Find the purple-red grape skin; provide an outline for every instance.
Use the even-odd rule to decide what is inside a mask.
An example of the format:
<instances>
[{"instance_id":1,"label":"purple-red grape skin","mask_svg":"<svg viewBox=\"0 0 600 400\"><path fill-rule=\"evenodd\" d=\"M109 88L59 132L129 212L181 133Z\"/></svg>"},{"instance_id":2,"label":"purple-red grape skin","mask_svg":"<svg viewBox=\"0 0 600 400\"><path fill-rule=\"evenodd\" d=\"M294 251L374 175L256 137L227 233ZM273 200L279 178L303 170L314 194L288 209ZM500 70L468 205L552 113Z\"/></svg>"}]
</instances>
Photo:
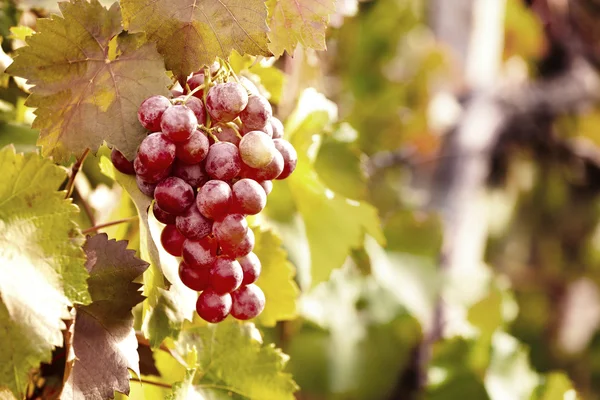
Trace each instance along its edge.
<instances>
[{"instance_id":1,"label":"purple-red grape skin","mask_svg":"<svg viewBox=\"0 0 600 400\"><path fill-rule=\"evenodd\" d=\"M192 204L185 213L176 217L176 227L187 239L200 239L210 234L212 230L213 221L203 216L198 209L195 204Z\"/></svg>"},{"instance_id":2,"label":"purple-red grape skin","mask_svg":"<svg viewBox=\"0 0 600 400\"><path fill-rule=\"evenodd\" d=\"M247 105L241 112L239 116L244 126L250 129L258 130L265 126L269 121L272 116L272 108L268 100L264 97L260 95L253 95L248 97Z\"/></svg>"},{"instance_id":3,"label":"purple-red grape skin","mask_svg":"<svg viewBox=\"0 0 600 400\"><path fill-rule=\"evenodd\" d=\"M201 268L210 269L216 260L217 256L217 245L215 240L206 237L198 240L187 239L183 244L182 255L184 261L189 265L195 268Z\"/></svg>"},{"instance_id":4,"label":"purple-red grape skin","mask_svg":"<svg viewBox=\"0 0 600 400\"><path fill-rule=\"evenodd\" d=\"M206 108L212 119L218 122L229 122L236 118L247 105L248 101L248 97L246 89L238 83L234 82L229 82L216 85L209 89L206 100Z\"/></svg>"},{"instance_id":5,"label":"purple-red grape skin","mask_svg":"<svg viewBox=\"0 0 600 400\"><path fill-rule=\"evenodd\" d=\"M204 84L205 77L203 72L198 72L200 73L195 74L187 80L187 83L190 90L191 91ZM200 89L192 95L196 97L196 98L201 99L203 98L204 89Z\"/></svg>"},{"instance_id":6,"label":"purple-red grape skin","mask_svg":"<svg viewBox=\"0 0 600 400\"><path fill-rule=\"evenodd\" d=\"M241 266L236 260L222 257L218 257L210 270L210 286L215 292L221 294L226 293L230 293L240 287L243 279L243 272Z\"/></svg>"},{"instance_id":7,"label":"purple-red grape skin","mask_svg":"<svg viewBox=\"0 0 600 400\"><path fill-rule=\"evenodd\" d=\"M185 261L181 261L179 267L179 276L184 285L193 290L197 291L201 291L206 289L209 287L210 271L209 269L203 269L195 268L185 263Z\"/></svg>"},{"instance_id":8,"label":"purple-red grape skin","mask_svg":"<svg viewBox=\"0 0 600 400\"><path fill-rule=\"evenodd\" d=\"M263 291L257 286L253 284L246 285L248 286L243 286L231 294L232 300L232 306L230 312L233 317L239 320L247 320L257 317L264 309L266 300Z\"/></svg>"},{"instance_id":9,"label":"purple-red grape skin","mask_svg":"<svg viewBox=\"0 0 600 400\"><path fill-rule=\"evenodd\" d=\"M164 224L172 224L172 225L176 223L176 216L168 213L160 208L156 202L154 200L152 211L153 209L153 214L158 221Z\"/></svg>"},{"instance_id":10,"label":"purple-red grape skin","mask_svg":"<svg viewBox=\"0 0 600 400\"><path fill-rule=\"evenodd\" d=\"M139 147L137 156L144 166L153 171L164 170L172 164L175 158L176 150L176 145L163 134L159 132L148 135L142 142Z\"/></svg>"},{"instance_id":11,"label":"purple-red grape skin","mask_svg":"<svg viewBox=\"0 0 600 400\"><path fill-rule=\"evenodd\" d=\"M217 323L223 321L228 316L231 309L232 303L231 295L228 293L222 294L218 294L210 288L203 291L198 298L196 305L196 310L199 316L206 321L212 323Z\"/></svg>"},{"instance_id":12,"label":"purple-red grape skin","mask_svg":"<svg viewBox=\"0 0 600 400\"><path fill-rule=\"evenodd\" d=\"M172 169L170 166L165 169L153 170L149 169L140 159L137 155L133 164L136 175L142 179L146 182L156 184L170 175Z\"/></svg>"},{"instance_id":13,"label":"purple-red grape skin","mask_svg":"<svg viewBox=\"0 0 600 400\"><path fill-rule=\"evenodd\" d=\"M148 130L153 132L160 131L160 126L162 115L171 105L170 99L160 95L155 95L144 100L138 109L138 119L142 126Z\"/></svg>"},{"instance_id":14,"label":"purple-red grape skin","mask_svg":"<svg viewBox=\"0 0 600 400\"><path fill-rule=\"evenodd\" d=\"M258 181L263 180L271 180L275 179L283 172L284 166L284 160L282 155L277 151L274 156L272 161L264 167L259 169L252 168L242 163L242 167L240 172L240 176L247 178L253 179Z\"/></svg>"},{"instance_id":15,"label":"purple-red grape skin","mask_svg":"<svg viewBox=\"0 0 600 400\"><path fill-rule=\"evenodd\" d=\"M176 160L173 166L172 171L172 175L181 179L188 183L192 188L196 188L200 187L206 183L210 178L205 172L202 164L187 164L180 162Z\"/></svg>"},{"instance_id":16,"label":"purple-red grape skin","mask_svg":"<svg viewBox=\"0 0 600 400\"><path fill-rule=\"evenodd\" d=\"M240 141L240 137L238 136L239 132L235 128L228 125L220 124L214 134L219 141L228 142L238 146Z\"/></svg>"},{"instance_id":17,"label":"purple-red grape skin","mask_svg":"<svg viewBox=\"0 0 600 400\"><path fill-rule=\"evenodd\" d=\"M264 190L267 196L270 194L273 188L273 182L270 180L264 180L260 181L257 181Z\"/></svg>"},{"instance_id":18,"label":"purple-red grape skin","mask_svg":"<svg viewBox=\"0 0 600 400\"><path fill-rule=\"evenodd\" d=\"M138 174L136 177L136 182L137 186L141 192L145 195L149 197L153 197L156 186L156 183L148 182L144 180Z\"/></svg>"},{"instance_id":19,"label":"purple-red grape skin","mask_svg":"<svg viewBox=\"0 0 600 400\"><path fill-rule=\"evenodd\" d=\"M267 134L261 131L252 131L243 136L239 144L239 153L243 163L253 168L265 168L273 159L277 151L273 141Z\"/></svg>"},{"instance_id":20,"label":"purple-red grape skin","mask_svg":"<svg viewBox=\"0 0 600 400\"><path fill-rule=\"evenodd\" d=\"M203 215L214 220L223 218L229 210L231 204L232 194L231 187L226 182L218 180L212 180L205 183L199 190L196 199L196 203L198 208Z\"/></svg>"},{"instance_id":21,"label":"purple-red grape skin","mask_svg":"<svg viewBox=\"0 0 600 400\"><path fill-rule=\"evenodd\" d=\"M245 178L236 182L232 187L233 198L232 205L232 211L240 214L253 215L257 214L265 208L267 200L267 194L260 184L254 180Z\"/></svg>"},{"instance_id":22,"label":"purple-red grape skin","mask_svg":"<svg viewBox=\"0 0 600 400\"><path fill-rule=\"evenodd\" d=\"M175 215L179 215L185 212L194 202L194 192L191 186L180 178L174 177L168 177L159 183L156 187L154 194L155 199L159 207L167 212Z\"/></svg>"},{"instance_id":23,"label":"purple-red grape skin","mask_svg":"<svg viewBox=\"0 0 600 400\"><path fill-rule=\"evenodd\" d=\"M237 244L245 238L249 230L246 218L240 214L229 214L222 219L214 222L213 227L213 234L221 246L227 246Z\"/></svg>"},{"instance_id":24,"label":"purple-red grape skin","mask_svg":"<svg viewBox=\"0 0 600 400\"><path fill-rule=\"evenodd\" d=\"M231 143L225 142L220 142L212 145L209 150L208 154L205 161L205 169L208 174L215 179L227 181L236 177L240 171L242 163L237 147Z\"/></svg>"},{"instance_id":25,"label":"purple-red grape skin","mask_svg":"<svg viewBox=\"0 0 600 400\"><path fill-rule=\"evenodd\" d=\"M177 159L186 164L197 164L204 160L209 151L209 140L202 132L195 130L187 141L176 144L176 155Z\"/></svg>"},{"instance_id":26,"label":"purple-red grape skin","mask_svg":"<svg viewBox=\"0 0 600 400\"><path fill-rule=\"evenodd\" d=\"M242 285L248 285L253 283L259 278L262 268L260 260L256 254L251 252L243 257L237 259L237 260L242 268L243 274L243 278Z\"/></svg>"},{"instance_id":27,"label":"purple-red grape skin","mask_svg":"<svg viewBox=\"0 0 600 400\"><path fill-rule=\"evenodd\" d=\"M135 171L134 169L133 162L127 159L120 151L115 148L113 148L111 152L111 160L115 168L120 172L124 174L131 175L135 175Z\"/></svg>"},{"instance_id":28,"label":"purple-red grape skin","mask_svg":"<svg viewBox=\"0 0 600 400\"><path fill-rule=\"evenodd\" d=\"M252 229L248 228L246 235L240 242L232 244L233 243L219 242L221 249L221 256L228 257L234 259L240 258L245 256L251 252L254 248L255 242L255 236Z\"/></svg>"},{"instance_id":29,"label":"purple-red grape skin","mask_svg":"<svg viewBox=\"0 0 600 400\"><path fill-rule=\"evenodd\" d=\"M197 119L199 125L206 125L206 113L205 109L204 104L201 99L193 96L188 98L184 104L190 109L191 109ZM175 99L181 101L185 100L186 96L181 96Z\"/></svg>"},{"instance_id":30,"label":"purple-red grape skin","mask_svg":"<svg viewBox=\"0 0 600 400\"><path fill-rule=\"evenodd\" d=\"M282 154L284 162L284 167L282 173L275 179L281 180L287 178L295 170L297 163L297 153L294 147L287 141L283 139L274 139L273 142L277 150Z\"/></svg>"},{"instance_id":31,"label":"purple-red grape skin","mask_svg":"<svg viewBox=\"0 0 600 400\"><path fill-rule=\"evenodd\" d=\"M178 231L175 225L166 225L161 233L161 243L164 249L170 254L174 256L178 257L182 255L182 249L185 237L182 233Z\"/></svg>"},{"instance_id":32,"label":"purple-red grape skin","mask_svg":"<svg viewBox=\"0 0 600 400\"><path fill-rule=\"evenodd\" d=\"M187 140L197 128L198 121L193 111L188 107L184 105L174 105L166 110L163 114L161 120L160 129L168 138L174 142L183 142Z\"/></svg>"},{"instance_id":33,"label":"purple-red grape skin","mask_svg":"<svg viewBox=\"0 0 600 400\"><path fill-rule=\"evenodd\" d=\"M270 123L272 128L272 138L274 139L283 138L284 132L284 128L282 123L277 117L273 117L270 119Z\"/></svg>"}]
</instances>

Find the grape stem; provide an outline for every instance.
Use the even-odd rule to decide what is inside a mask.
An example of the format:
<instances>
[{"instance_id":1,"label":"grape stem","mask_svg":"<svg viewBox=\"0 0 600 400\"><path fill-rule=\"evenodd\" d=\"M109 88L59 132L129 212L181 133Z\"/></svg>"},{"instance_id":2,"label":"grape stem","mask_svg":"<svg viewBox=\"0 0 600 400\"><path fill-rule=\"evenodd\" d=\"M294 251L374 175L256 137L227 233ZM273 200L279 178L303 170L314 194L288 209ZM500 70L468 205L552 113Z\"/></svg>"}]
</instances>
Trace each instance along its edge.
<instances>
[{"instance_id":1,"label":"grape stem","mask_svg":"<svg viewBox=\"0 0 600 400\"><path fill-rule=\"evenodd\" d=\"M86 234L97 231L104 228L124 223L132 222L138 220L138 216L134 216L132 217L126 218L108 222L103 224L96 225L85 229L86 230L82 230L82 234Z\"/></svg>"},{"instance_id":2,"label":"grape stem","mask_svg":"<svg viewBox=\"0 0 600 400\"><path fill-rule=\"evenodd\" d=\"M172 385L166 383L148 380L143 378L137 378L131 377L130 380L133 381L133 380L138 381L144 384L147 384L161 387L165 388L172 389Z\"/></svg>"},{"instance_id":3,"label":"grape stem","mask_svg":"<svg viewBox=\"0 0 600 400\"><path fill-rule=\"evenodd\" d=\"M74 187L75 179L82 165L90 151L90 149L86 148L83 153L76 161L73 165L71 170L71 174L68 181L65 189L66 193L65 198L70 198L73 192Z\"/></svg>"},{"instance_id":4,"label":"grape stem","mask_svg":"<svg viewBox=\"0 0 600 400\"><path fill-rule=\"evenodd\" d=\"M180 100L184 105L192 95L205 88L205 86L207 85L203 84L201 85L200 85L193 90L188 93L183 100ZM186 83L186 87L188 88L189 91L189 87Z\"/></svg>"},{"instance_id":5,"label":"grape stem","mask_svg":"<svg viewBox=\"0 0 600 400\"><path fill-rule=\"evenodd\" d=\"M220 141L212 132L212 129L206 127L202 125L198 125L198 129L202 131L212 138L215 142L216 143Z\"/></svg>"}]
</instances>

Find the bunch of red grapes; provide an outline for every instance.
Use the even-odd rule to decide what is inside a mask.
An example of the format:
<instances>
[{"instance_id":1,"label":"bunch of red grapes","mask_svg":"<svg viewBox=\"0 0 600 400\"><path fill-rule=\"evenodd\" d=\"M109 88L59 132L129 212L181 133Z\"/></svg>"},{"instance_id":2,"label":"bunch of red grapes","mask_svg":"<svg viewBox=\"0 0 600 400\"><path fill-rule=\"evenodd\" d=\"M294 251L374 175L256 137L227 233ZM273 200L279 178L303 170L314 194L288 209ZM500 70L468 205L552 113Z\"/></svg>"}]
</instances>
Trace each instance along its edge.
<instances>
[{"instance_id":1,"label":"bunch of red grapes","mask_svg":"<svg viewBox=\"0 0 600 400\"><path fill-rule=\"evenodd\" d=\"M254 232L248 227L246 216L258 214L264 207L274 179L285 179L295 170L298 156L293 146L283 138L283 125L272 113L272 108L269 102L248 79L235 77L232 73L213 73L207 68L187 80L188 94L176 93L173 99L158 95L146 99L138 108L138 120L150 133L140 144L134 161L127 160L118 150L113 149L111 156L114 166L123 173L134 174L140 191L154 199L153 213L157 220L166 224L161 234L161 244L167 252L181 258L178 275L186 286L200 292L195 309L200 317L215 324L230 315L243 321L260 315L265 305L265 295L255 283L261 273L261 262L253 250L255 242Z\"/></svg>"}]
</instances>

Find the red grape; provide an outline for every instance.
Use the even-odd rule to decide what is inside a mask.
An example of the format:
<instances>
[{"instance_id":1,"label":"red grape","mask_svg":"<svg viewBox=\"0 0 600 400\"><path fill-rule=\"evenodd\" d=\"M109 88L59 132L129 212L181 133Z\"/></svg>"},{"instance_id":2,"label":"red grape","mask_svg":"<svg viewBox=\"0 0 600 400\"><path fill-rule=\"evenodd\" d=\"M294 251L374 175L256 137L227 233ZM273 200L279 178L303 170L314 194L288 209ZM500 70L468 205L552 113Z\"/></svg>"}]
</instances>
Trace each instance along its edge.
<instances>
[{"instance_id":1,"label":"red grape","mask_svg":"<svg viewBox=\"0 0 600 400\"><path fill-rule=\"evenodd\" d=\"M255 242L255 236L252 229L248 228L246 235L240 242L236 243L219 242L221 249L221 255L226 257L235 258L240 258L248 254L253 250Z\"/></svg>"},{"instance_id":2,"label":"red grape","mask_svg":"<svg viewBox=\"0 0 600 400\"><path fill-rule=\"evenodd\" d=\"M232 304L231 295L227 293L220 295L210 289L206 289L199 295L196 305L196 310L199 316L207 322L216 323L224 320L230 312Z\"/></svg>"},{"instance_id":3,"label":"red grape","mask_svg":"<svg viewBox=\"0 0 600 400\"><path fill-rule=\"evenodd\" d=\"M192 91L198 87L204 84L205 77L203 72L199 72L191 77L187 80L187 84L189 87L190 91ZM200 89L192 95L196 97L197 98L202 99L203 97L204 89Z\"/></svg>"},{"instance_id":4,"label":"red grape","mask_svg":"<svg viewBox=\"0 0 600 400\"><path fill-rule=\"evenodd\" d=\"M184 105L174 105L166 110L163 114L161 120L160 129L168 138L174 142L185 142L197 128L198 121L193 111L188 107Z\"/></svg>"},{"instance_id":5,"label":"red grape","mask_svg":"<svg viewBox=\"0 0 600 400\"><path fill-rule=\"evenodd\" d=\"M171 89L171 94L173 98L175 98L180 96L184 94L185 93L181 90L175 89ZM180 87L179 84L178 87Z\"/></svg>"},{"instance_id":6,"label":"red grape","mask_svg":"<svg viewBox=\"0 0 600 400\"><path fill-rule=\"evenodd\" d=\"M176 216L168 213L160 208L156 202L157 201L154 201L152 211L153 209L153 214L158 221L164 224L175 224L176 220Z\"/></svg>"},{"instance_id":7,"label":"red grape","mask_svg":"<svg viewBox=\"0 0 600 400\"><path fill-rule=\"evenodd\" d=\"M193 290L197 291L201 291L206 289L209 287L210 269L201 269L195 268L187 264L182 260L179 266L179 276L184 285Z\"/></svg>"},{"instance_id":8,"label":"red grape","mask_svg":"<svg viewBox=\"0 0 600 400\"><path fill-rule=\"evenodd\" d=\"M260 95L260 92L256 85L251 80L244 76L240 76L239 79L241 85L252 95Z\"/></svg>"},{"instance_id":9,"label":"red grape","mask_svg":"<svg viewBox=\"0 0 600 400\"><path fill-rule=\"evenodd\" d=\"M205 169L207 173L215 179L224 180L230 180L237 176L241 168L241 161L238 149L235 145L227 142L219 142L211 146L207 155Z\"/></svg>"},{"instance_id":10,"label":"red grape","mask_svg":"<svg viewBox=\"0 0 600 400\"><path fill-rule=\"evenodd\" d=\"M178 143L176 147L176 155L177 159L186 164L196 164L204 160L209 150L209 142L206 136L202 132L195 130L187 141Z\"/></svg>"},{"instance_id":11,"label":"red grape","mask_svg":"<svg viewBox=\"0 0 600 400\"><path fill-rule=\"evenodd\" d=\"M183 259L187 264L195 268L204 268L209 269L216 260L217 244L215 240L206 237L198 240L187 239L183 244L183 249L182 253Z\"/></svg>"},{"instance_id":12,"label":"red grape","mask_svg":"<svg viewBox=\"0 0 600 400\"><path fill-rule=\"evenodd\" d=\"M156 95L144 100L138 109L138 119L142 126L147 129L154 132L159 131L160 129L161 118L163 114L171 105L170 99L160 95Z\"/></svg>"},{"instance_id":13,"label":"red grape","mask_svg":"<svg viewBox=\"0 0 600 400\"><path fill-rule=\"evenodd\" d=\"M265 126L269 121L272 116L272 108L268 100L264 97L260 95L253 95L248 97L247 105L240 114L239 116L244 126L248 128L257 130Z\"/></svg>"},{"instance_id":14,"label":"red grape","mask_svg":"<svg viewBox=\"0 0 600 400\"><path fill-rule=\"evenodd\" d=\"M255 283L242 287L231 294L232 300L232 306L230 311L232 316L239 320L248 320L257 317L264 309L266 300L263 292Z\"/></svg>"},{"instance_id":15,"label":"red grape","mask_svg":"<svg viewBox=\"0 0 600 400\"><path fill-rule=\"evenodd\" d=\"M135 172L140 178L149 183L157 183L169 176L171 172L171 168L170 166L165 169L153 170L149 169L140 159L137 155L133 162Z\"/></svg>"},{"instance_id":16,"label":"red grape","mask_svg":"<svg viewBox=\"0 0 600 400\"><path fill-rule=\"evenodd\" d=\"M176 217L176 226L181 233L189 239L200 239L210 234L212 230L213 221L203 216L198 209L195 204L192 204L185 213Z\"/></svg>"},{"instance_id":17,"label":"red grape","mask_svg":"<svg viewBox=\"0 0 600 400\"><path fill-rule=\"evenodd\" d=\"M159 207L169 213L179 215L185 212L194 202L194 192L191 186L180 178L174 177L168 177L159 183L156 187L154 194L155 199Z\"/></svg>"},{"instance_id":18,"label":"red grape","mask_svg":"<svg viewBox=\"0 0 600 400\"><path fill-rule=\"evenodd\" d=\"M273 140L265 133L261 131L252 131L243 136L239 144L239 151L242 161L247 165L253 168L262 168L267 166L273 159L276 153L276 149Z\"/></svg>"},{"instance_id":19,"label":"red grape","mask_svg":"<svg viewBox=\"0 0 600 400\"><path fill-rule=\"evenodd\" d=\"M240 286L243 279L243 272L241 266L236 260L220 257L218 257L210 270L210 283L211 287L215 292L220 294L233 292L235 290Z\"/></svg>"},{"instance_id":20,"label":"red grape","mask_svg":"<svg viewBox=\"0 0 600 400\"><path fill-rule=\"evenodd\" d=\"M233 144L237 146L240 142L240 138L238 135L238 131L234 128L228 125L219 125L217 130L214 133L218 140L224 142L228 142Z\"/></svg>"},{"instance_id":21,"label":"red grape","mask_svg":"<svg viewBox=\"0 0 600 400\"><path fill-rule=\"evenodd\" d=\"M133 162L127 159L120 151L115 148L113 148L111 152L111 160L115 168L121 173L131 175L135 175L135 171L134 169Z\"/></svg>"},{"instance_id":22,"label":"red grape","mask_svg":"<svg viewBox=\"0 0 600 400\"><path fill-rule=\"evenodd\" d=\"M245 256L240 258L237 260L240 264L242 268L243 272L243 278L242 285L248 285L254 283L258 278L261 272L261 263L258 257L255 253L251 252Z\"/></svg>"},{"instance_id":23,"label":"red grape","mask_svg":"<svg viewBox=\"0 0 600 400\"><path fill-rule=\"evenodd\" d=\"M139 147L137 156L144 166L153 171L164 170L172 164L175 158L176 148L175 144L163 134L159 132L148 135L142 142Z\"/></svg>"},{"instance_id":24,"label":"red grape","mask_svg":"<svg viewBox=\"0 0 600 400\"><path fill-rule=\"evenodd\" d=\"M136 183L139 189L143 194L147 196L152 197L154 196L154 192L156 187L156 183L148 182L144 180L138 175L137 177L136 175Z\"/></svg>"},{"instance_id":25,"label":"red grape","mask_svg":"<svg viewBox=\"0 0 600 400\"><path fill-rule=\"evenodd\" d=\"M259 128L250 128L244 125L242 128L241 132L242 136L243 136L250 132L255 131L260 131L266 133L269 138L272 138L273 134L272 126L268 122L267 124Z\"/></svg>"},{"instance_id":26,"label":"red grape","mask_svg":"<svg viewBox=\"0 0 600 400\"><path fill-rule=\"evenodd\" d=\"M185 236L177 230L176 226L169 224L164 227L161 236L161 243L164 249L170 254L174 256L178 257L182 255L182 250L183 244L185 240Z\"/></svg>"},{"instance_id":27,"label":"red grape","mask_svg":"<svg viewBox=\"0 0 600 400\"><path fill-rule=\"evenodd\" d=\"M278 118L274 117L272 117L270 121L270 122L272 129L272 138L275 139L282 138L284 133L284 128L282 123Z\"/></svg>"},{"instance_id":28,"label":"red grape","mask_svg":"<svg viewBox=\"0 0 600 400\"><path fill-rule=\"evenodd\" d=\"M268 165L264 167L259 169L252 168L242 163L242 168L240 172L240 176L247 178L253 179L258 181L263 180L272 180L277 178L282 172L284 168L284 160L282 155L277 151L272 161Z\"/></svg>"},{"instance_id":29,"label":"red grape","mask_svg":"<svg viewBox=\"0 0 600 400\"><path fill-rule=\"evenodd\" d=\"M232 187L233 196L232 207L232 211L242 214L253 215L258 214L265 207L267 199L266 193L259 183L251 179L244 178L236 182Z\"/></svg>"},{"instance_id":30,"label":"red grape","mask_svg":"<svg viewBox=\"0 0 600 400\"><path fill-rule=\"evenodd\" d=\"M244 87L238 83L234 82L229 82L216 85L209 89L206 100L206 108L211 117L217 122L229 122L236 118L239 114L246 106L248 102L248 96Z\"/></svg>"},{"instance_id":31,"label":"red grape","mask_svg":"<svg viewBox=\"0 0 600 400\"><path fill-rule=\"evenodd\" d=\"M258 181L258 182L264 190L267 195L269 195L271 192L273 188L273 184L271 180L261 180L263 181Z\"/></svg>"},{"instance_id":32,"label":"red grape","mask_svg":"<svg viewBox=\"0 0 600 400\"><path fill-rule=\"evenodd\" d=\"M287 141L283 139L274 139L273 142L277 150L282 154L284 162L284 167L283 171L276 179L280 180L286 178L295 170L297 163L297 153L295 149L292 144Z\"/></svg>"},{"instance_id":33,"label":"red grape","mask_svg":"<svg viewBox=\"0 0 600 400\"><path fill-rule=\"evenodd\" d=\"M204 104L201 99L193 96L188 98L184 104L189 108L190 108L196 117L199 125L206 125L206 113L205 109ZM179 96L174 100L183 100L188 96Z\"/></svg>"},{"instance_id":34,"label":"red grape","mask_svg":"<svg viewBox=\"0 0 600 400\"><path fill-rule=\"evenodd\" d=\"M244 216L240 214L229 214L222 220L213 222L213 234L219 242L220 245L230 245L237 244L245 238L249 229L247 222Z\"/></svg>"},{"instance_id":35,"label":"red grape","mask_svg":"<svg viewBox=\"0 0 600 400\"><path fill-rule=\"evenodd\" d=\"M193 188L197 188L202 186L206 182L210 179L205 172L202 164L188 164L182 163L176 160L173 166L172 175L182 179L187 183Z\"/></svg>"},{"instance_id":36,"label":"red grape","mask_svg":"<svg viewBox=\"0 0 600 400\"><path fill-rule=\"evenodd\" d=\"M226 182L218 180L212 180L207 182L199 189L196 201L197 207L204 216L216 220L222 218L228 211L231 203L232 195L232 191L230 187Z\"/></svg>"}]
</instances>

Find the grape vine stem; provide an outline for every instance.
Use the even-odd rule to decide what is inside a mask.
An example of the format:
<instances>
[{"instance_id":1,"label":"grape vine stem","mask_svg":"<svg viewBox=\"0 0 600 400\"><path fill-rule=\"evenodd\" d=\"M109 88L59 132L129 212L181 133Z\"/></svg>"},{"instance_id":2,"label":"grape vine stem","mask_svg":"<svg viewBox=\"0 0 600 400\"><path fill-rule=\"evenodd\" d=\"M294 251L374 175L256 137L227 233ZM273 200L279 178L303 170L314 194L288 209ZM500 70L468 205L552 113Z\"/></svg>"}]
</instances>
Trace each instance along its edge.
<instances>
[{"instance_id":1,"label":"grape vine stem","mask_svg":"<svg viewBox=\"0 0 600 400\"><path fill-rule=\"evenodd\" d=\"M97 231L104 228L124 223L132 222L138 220L138 216L133 216L127 218L111 221L101 224L90 227L82 231L83 234L86 234Z\"/></svg>"},{"instance_id":2,"label":"grape vine stem","mask_svg":"<svg viewBox=\"0 0 600 400\"><path fill-rule=\"evenodd\" d=\"M132 378L129 379L132 381L138 381L144 384L147 384L161 387L169 389L172 389L172 385L166 383L148 380L143 378L137 378L137 379L132 377Z\"/></svg>"},{"instance_id":3,"label":"grape vine stem","mask_svg":"<svg viewBox=\"0 0 600 400\"><path fill-rule=\"evenodd\" d=\"M74 187L75 179L82 165L91 150L88 147L72 166L72 171L66 186L66 194L65 198L71 197Z\"/></svg>"}]
</instances>

